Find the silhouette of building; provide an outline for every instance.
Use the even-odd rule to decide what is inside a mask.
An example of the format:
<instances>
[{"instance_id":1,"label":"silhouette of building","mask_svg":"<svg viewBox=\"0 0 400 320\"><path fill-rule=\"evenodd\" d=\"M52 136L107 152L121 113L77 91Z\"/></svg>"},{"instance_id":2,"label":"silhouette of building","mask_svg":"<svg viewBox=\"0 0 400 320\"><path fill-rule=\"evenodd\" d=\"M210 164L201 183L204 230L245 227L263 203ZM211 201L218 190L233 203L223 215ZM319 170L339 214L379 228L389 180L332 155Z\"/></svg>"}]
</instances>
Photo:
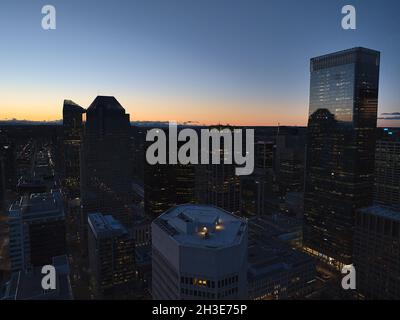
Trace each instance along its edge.
<instances>
[{"instance_id":1,"label":"silhouette of building","mask_svg":"<svg viewBox=\"0 0 400 320\"><path fill-rule=\"evenodd\" d=\"M94 213L88 215L89 233L88 237L89 257L89 265L95 298L130 298L134 290L135 272L135 246L133 238L122 224L110 215L104 216L98 213Z\"/></svg>"},{"instance_id":2,"label":"silhouette of building","mask_svg":"<svg viewBox=\"0 0 400 320\"><path fill-rule=\"evenodd\" d=\"M131 226L132 222L132 217L129 207L132 201L132 157L130 137L130 118L118 101L114 97L98 96L86 111L86 121L81 156L81 201L83 213L83 217L87 222L87 214L93 212L107 212L113 216L127 227Z\"/></svg>"},{"instance_id":3,"label":"silhouette of building","mask_svg":"<svg viewBox=\"0 0 400 320\"><path fill-rule=\"evenodd\" d=\"M4 159L2 154L0 154L0 212L4 210L5 206L6 187L5 178L5 168Z\"/></svg>"},{"instance_id":4,"label":"silhouette of building","mask_svg":"<svg viewBox=\"0 0 400 320\"><path fill-rule=\"evenodd\" d=\"M32 267L51 264L53 257L66 254L66 237L65 216L62 196L60 191L56 190L50 193L34 194L24 196L12 205L9 211L9 230L10 243L9 247L11 267L12 271L26 270Z\"/></svg>"},{"instance_id":5,"label":"silhouette of building","mask_svg":"<svg viewBox=\"0 0 400 320\"><path fill-rule=\"evenodd\" d=\"M152 291L153 299L167 300L172 299L243 299L247 297L247 224L245 220L237 217L226 211L212 206L198 205L182 205L172 208L153 221L152 226Z\"/></svg>"},{"instance_id":6,"label":"silhouette of building","mask_svg":"<svg viewBox=\"0 0 400 320\"><path fill-rule=\"evenodd\" d=\"M305 249L338 268L342 264L351 264L353 243L355 210L370 205L373 199L375 139L377 115L380 52L362 48L351 49L311 59L310 105L308 127L305 202L305 222L304 239Z\"/></svg>"},{"instance_id":7,"label":"silhouette of building","mask_svg":"<svg viewBox=\"0 0 400 320\"><path fill-rule=\"evenodd\" d=\"M15 144L9 140L7 136L0 129L0 210L6 210L6 190L16 190L16 155Z\"/></svg>"},{"instance_id":8,"label":"silhouette of building","mask_svg":"<svg viewBox=\"0 0 400 320\"><path fill-rule=\"evenodd\" d=\"M80 186L80 151L82 139L83 124L82 117L85 111L84 109L72 101L68 100L64 100L63 111L63 156L64 164L63 173L64 185L69 192L69 197L74 198L79 196Z\"/></svg>"},{"instance_id":9,"label":"silhouette of building","mask_svg":"<svg viewBox=\"0 0 400 320\"><path fill-rule=\"evenodd\" d=\"M395 300L400 298L400 212L387 207L379 206L372 206L366 208L358 209L356 217L356 224L354 242L354 264L356 271L357 291L364 299Z\"/></svg>"}]
</instances>

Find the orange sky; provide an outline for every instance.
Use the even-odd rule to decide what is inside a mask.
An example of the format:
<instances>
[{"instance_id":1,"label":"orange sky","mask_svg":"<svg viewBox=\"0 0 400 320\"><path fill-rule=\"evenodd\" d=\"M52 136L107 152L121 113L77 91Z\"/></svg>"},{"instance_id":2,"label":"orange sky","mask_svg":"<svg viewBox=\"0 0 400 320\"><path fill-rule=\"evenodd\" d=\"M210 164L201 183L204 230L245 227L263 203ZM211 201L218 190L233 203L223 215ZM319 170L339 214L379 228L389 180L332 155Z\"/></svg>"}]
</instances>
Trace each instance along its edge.
<instances>
[{"instance_id":1,"label":"orange sky","mask_svg":"<svg viewBox=\"0 0 400 320\"><path fill-rule=\"evenodd\" d=\"M227 102L216 99L211 99L199 101L193 101L189 99L171 97L167 98L140 96L116 96L117 100L122 104L131 116L131 121L165 121L192 122L203 124L227 123L237 125L278 125L306 125L308 106L302 105L294 107L289 107L293 112L285 115L282 110L289 110L287 105L273 104L269 105L258 102L252 102L246 103L238 101ZM24 91L24 96L18 96L17 92L8 91L2 98L0 104L0 119L12 119L42 121L58 120L62 118L62 105L64 98L56 94L46 93L46 97L42 96L43 91L34 89L30 91ZM64 97L74 101L84 107L88 107L97 94L108 94L108 93L94 93L88 98L86 94L73 97ZM252 113L247 112L252 109Z\"/></svg>"}]
</instances>

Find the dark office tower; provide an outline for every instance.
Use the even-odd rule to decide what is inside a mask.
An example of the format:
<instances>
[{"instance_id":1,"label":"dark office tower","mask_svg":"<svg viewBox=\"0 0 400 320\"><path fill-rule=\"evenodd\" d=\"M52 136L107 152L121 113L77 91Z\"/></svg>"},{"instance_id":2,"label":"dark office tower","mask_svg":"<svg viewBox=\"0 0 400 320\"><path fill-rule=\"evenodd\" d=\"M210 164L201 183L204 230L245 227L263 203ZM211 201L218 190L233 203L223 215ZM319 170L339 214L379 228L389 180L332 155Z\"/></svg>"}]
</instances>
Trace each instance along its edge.
<instances>
[{"instance_id":1,"label":"dark office tower","mask_svg":"<svg viewBox=\"0 0 400 320\"><path fill-rule=\"evenodd\" d=\"M80 177L80 153L82 134L83 126L82 115L85 111L82 107L69 100L64 100L63 111L63 142L64 166L63 171L64 185L69 192L69 196L72 198L78 197L80 185L79 181Z\"/></svg>"},{"instance_id":2,"label":"dark office tower","mask_svg":"<svg viewBox=\"0 0 400 320\"><path fill-rule=\"evenodd\" d=\"M144 206L146 215L154 219L174 205L174 187L171 183L173 173L169 165L160 165L162 164L151 165L146 162L144 168L145 169L144 176Z\"/></svg>"},{"instance_id":3,"label":"dark office tower","mask_svg":"<svg viewBox=\"0 0 400 320\"><path fill-rule=\"evenodd\" d=\"M122 224L111 216L104 216L98 213L88 215L89 232L88 236L89 256L89 263L95 297L104 299L111 298L115 298L126 299L131 297L134 288L135 272L135 246L133 238Z\"/></svg>"},{"instance_id":4,"label":"dark office tower","mask_svg":"<svg viewBox=\"0 0 400 320\"><path fill-rule=\"evenodd\" d=\"M305 199L305 217L304 246L310 253L315 254L328 263L336 267L352 263L352 254L355 210L372 204L373 196L375 142L377 114L380 52L362 48L355 48L311 59L310 108L308 126Z\"/></svg>"},{"instance_id":5,"label":"dark office tower","mask_svg":"<svg viewBox=\"0 0 400 320\"><path fill-rule=\"evenodd\" d=\"M145 210L146 214L153 218L157 218L161 214L173 206L182 204L195 203L195 168L192 164L184 165L179 164L175 165L153 165L145 164Z\"/></svg>"},{"instance_id":6,"label":"dark office tower","mask_svg":"<svg viewBox=\"0 0 400 320\"><path fill-rule=\"evenodd\" d=\"M266 171L273 168L273 164L275 149L275 143L271 141L257 141L255 144L255 169Z\"/></svg>"},{"instance_id":7,"label":"dark office tower","mask_svg":"<svg viewBox=\"0 0 400 320\"><path fill-rule=\"evenodd\" d=\"M9 190L15 190L17 182L16 173L16 154L15 143L6 136L0 133L0 156L3 160L4 166L4 178L5 188Z\"/></svg>"},{"instance_id":8,"label":"dark office tower","mask_svg":"<svg viewBox=\"0 0 400 320\"><path fill-rule=\"evenodd\" d=\"M376 144L375 167L375 202L380 205L389 206L397 210L400 210L400 133L386 127L382 136L378 139Z\"/></svg>"},{"instance_id":9,"label":"dark office tower","mask_svg":"<svg viewBox=\"0 0 400 320\"><path fill-rule=\"evenodd\" d=\"M285 128L276 138L276 156L275 161L277 178L279 185L281 194L284 195L289 192L299 192L303 191L304 185L304 174L305 156L306 134L301 130L297 128Z\"/></svg>"},{"instance_id":10,"label":"dark office tower","mask_svg":"<svg viewBox=\"0 0 400 320\"><path fill-rule=\"evenodd\" d=\"M400 297L400 212L387 207L379 206L371 206L357 211L354 244L354 265L356 269L357 275L356 279L357 283L356 287L358 292L366 299L400 300Z\"/></svg>"},{"instance_id":11,"label":"dark office tower","mask_svg":"<svg viewBox=\"0 0 400 320\"><path fill-rule=\"evenodd\" d=\"M5 206L5 198L6 188L5 169L5 160L1 144L0 147L0 212L2 212Z\"/></svg>"},{"instance_id":12,"label":"dark office tower","mask_svg":"<svg viewBox=\"0 0 400 320\"><path fill-rule=\"evenodd\" d=\"M211 164L206 166L207 187L206 194L206 204L214 205L234 214L240 215L241 211L241 184L240 177L235 174L235 165L225 164Z\"/></svg>"},{"instance_id":13,"label":"dark office tower","mask_svg":"<svg viewBox=\"0 0 400 320\"><path fill-rule=\"evenodd\" d=\"M6 210L6 194L7 190L16 190L16 159L15 144L7 139L7 137L0 131L0 213L2 209Z\"/></svg>"},{"instance_id":14,"label":"dark office tower","mask_svg":"<svg viewBox=\"0 0 400 320\"><path fill-rule=\"evenodd\" d=\"M91 212L106 212L110 214L126 226L129 227L132 222L130 211L130 206L132 199L132 170L130 134L130 125L129 114L126 114L124 109L114 97L98 96L93 102L87 110L86 117L86 121L81 156L81 191L82 207L84 216Z\"/></svg>"},{"instance_id":15,"label":"dark office tower","mask_svg":"<svg viewBox=\"0 0 400 320\"><path fill-rule=\"evenodd\" d=\"M236 164L224 164L224 150L220 148L220 164L212 164L211 157L213 150L209 149L210 159L209 164L197 165L195 169L195 193L197 202L202 204L213 205L235 214L240 215L241 213L241 183L240 176L236 175ZM221 131L225 129L233 130L233 128L219 125L217 126L212 126L207 129L211 130L216 129Z\"/></svg>"},{"instance_id":16,"label":"dark office tower","mask_svg":"<svg viewBox=\"0 0 400 320\"><path fill-rule=\"evenodd\" d=\"M58 190L54 190L50 193L31 194L30 196L23 196L10 207L8 218L8 222L10 233L10 247L9 245L11 268L12 271L24 270L33 266L41 267L52 263L53 257L66 254L66 244L65 217L62 193Z\"/></svg>"},{"instance_id":17,"label":"dark office tower","mask_svg":"<svg viewBox=\"0 0 400 320\"><path fill-rule=\"evenodd\" d=\"M275 143L270 141L259 141L255 143L255 168L253 174L246 176L240 176L241 188L241 201L242 215L247 216L261 215L265 214L265 197L268 190L271 186L273 173L273 163L275 148Z\"/></svg>"},{"instance_id":18,"label":"dark office tower","mask_svg":"<svg viewBox=\"0 0 400 320\"><path fill-rule=\"evenodd\" d=\"M146 214L153 218L156 218L170 208L176 205L195 203L195 165L189 164L185 165L179 164L162 164L151 165L145 160L144 170L145 210ZM186 142L178 142L178 149ZM146 143L146 149L151 143ZM167 153L169 152L168 145L167 147Z\"/></svg>"}]
</instances>

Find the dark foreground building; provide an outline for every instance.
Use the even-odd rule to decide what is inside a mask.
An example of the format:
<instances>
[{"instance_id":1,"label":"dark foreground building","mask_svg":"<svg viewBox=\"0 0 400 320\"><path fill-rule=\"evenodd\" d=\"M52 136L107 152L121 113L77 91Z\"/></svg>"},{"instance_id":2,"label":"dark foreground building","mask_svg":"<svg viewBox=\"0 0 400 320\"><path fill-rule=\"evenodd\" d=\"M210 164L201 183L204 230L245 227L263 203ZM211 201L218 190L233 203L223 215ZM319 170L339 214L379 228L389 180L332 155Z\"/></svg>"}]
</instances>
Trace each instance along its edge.
<instances>
[{"instance_id":1,"label":"dark foreground building","mask_svg":"<svg viewBox=\"0 0 400 320\"><path fill-rule=\"evenodd\" d=\"M343 264L352 264L352 254L354 227L354 218L356 209L371 205L373 199L375 139L377 116L380 52L363 48L355 48L311 59L310 105L308 127L305 193L305 224L304 243L307 250L332 265L339 267Z\"/></svg>"},{"instance_id":2,"label":"dark foreground building","mask_svg":"<svg viewBox=\"0 0 400 320\"><path fill-rule=\"evenodd\" d=\"M383 206L372 206L370 207L361 209L357 212L356 219L356 225L354 243L354 263L357 274L357 291L366 299L378 299L391 300L400 298L400 212Z\"/></svg>"},{"instance_id":3,"label":"dark foreground building","mask_svg":"<svg viewBox=\"0 0 400 320\"><path fill-rule=\"evenodd\" d=\"M88 242L89 252L89 264L92 282L93 292L96 298L115 298L126 299L132 297L134 287L135 273L135 247L133 238L122 224L116 220L111 216L105 216L98 214L90 214L88 218L89 228Z\"/></svg>"}]
</instances>

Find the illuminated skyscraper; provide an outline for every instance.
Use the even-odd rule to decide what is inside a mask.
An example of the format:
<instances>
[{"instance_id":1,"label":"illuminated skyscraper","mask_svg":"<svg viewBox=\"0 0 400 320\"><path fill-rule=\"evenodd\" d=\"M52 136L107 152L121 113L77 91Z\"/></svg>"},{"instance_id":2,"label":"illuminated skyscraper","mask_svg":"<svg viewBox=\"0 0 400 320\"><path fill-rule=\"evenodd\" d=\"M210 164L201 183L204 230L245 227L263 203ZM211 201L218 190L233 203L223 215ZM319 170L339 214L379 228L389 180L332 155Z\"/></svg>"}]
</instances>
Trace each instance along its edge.
<instances>
[{"instance_id":1,"label":"illuminated skyscraper","mask_svg":"<svg viewBox=\"0 0 400 320\"><path fill-rule=\"evenodd\" d=\"M79 196L80 161L79 157L81 145L82 133L83 128L82 115L85 111L82 107L69 100L65 100L63 107L63 132L64 140L63 138L64 164L64 184L69 192L71 197Z\"/></svg>"},{"instance_id":2,"label":"illuminated skyscraper","mask_svg":"<svg viewBox=\"0 0 400 320\"><path fill-rule=\"evenodd\" d=\"M362 48L355 48L311 59L310 105L308 127L305 197L305 219L304 244L307 249L329 263L338 266L352 263L352 250L355 210L372 204L373 196L375 140L377 117L380 53L373 50Z\"/></svg>"},{"instance_id":3,"label":"illuminated skyscraper","mask_svg":"<svg viewBox=\"0 0 400 320\"><path fill-rule=\"evenodd\" d=\"M88 215L89 231L88 239L89 253L89 264L93 287L96 298L129 298L133 292L135 276L135 247L133 238L122 224L111 216L104 216L98 213Z\"/></svg>"}]
</instances>

